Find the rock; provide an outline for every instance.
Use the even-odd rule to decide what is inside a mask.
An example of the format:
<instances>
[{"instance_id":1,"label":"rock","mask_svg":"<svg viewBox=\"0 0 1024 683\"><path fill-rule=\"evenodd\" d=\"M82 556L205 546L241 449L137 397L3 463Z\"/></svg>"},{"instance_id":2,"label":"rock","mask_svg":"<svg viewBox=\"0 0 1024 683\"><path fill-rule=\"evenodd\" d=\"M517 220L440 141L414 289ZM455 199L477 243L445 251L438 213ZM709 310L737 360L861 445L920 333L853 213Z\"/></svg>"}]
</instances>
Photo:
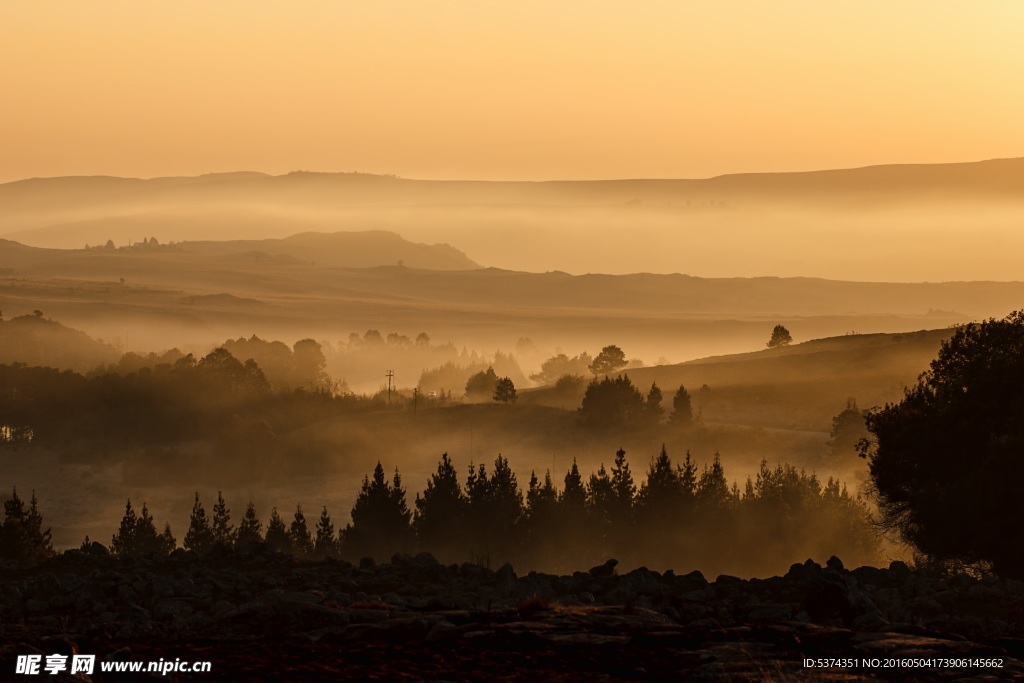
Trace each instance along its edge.
<instances>
[{"instance_id":1,"label":"rock","mask_svg":"<svg viewBox=\"0 0 1024 683\"><path fill-rule=\"evenodd\" d=\"M53 572L46 572L37 576L33 585L31 593L39 600L48 600L57 596L63 595L64 590L58 577Z\"/></svg>"},{"instance_id":2,"label":"rock","mask_svg":"<svg viewBox=\"0 0 1024 683\"><path fill-rule=\"evenodd\" d=\"M589 570L590 575L594 577L609 577L615 575L615 568L620 562L616 559L609 559L602 565L594 567Z\"/></svg>"},{"instance_id":3,"label":"rock","mask_svg":"<svg viewBox=\"0 0 1024 683\"><path fill-rule=\"evenodd\" d=\"M827 560L826 564L828 568L838 571L844 571L844 566L841 560L834 555Z\"/></svg>"},{"instance_id":4,"label":"rock","mask_svg":"<svg viewBox=\"0 0 1024 683\"><path fill-rule=\"evenodd\" d=\"M189 616L193 611L191 607L187 602L177 599L164 599L157 603L153 609L153 617L158 620L170 620L183 619Z\"/></svg>"},{"instance_id":5,"label":"rock","mask_svg":"<svg viewBox=\"0 0 1024 683\"><path fill-rule=\"evenodd\" d=\"M786 621L791 619L793 615L793 609L791 606L782 604L763 604L755 607L749 613L748 618L753 622L773 622Z\"/></svg>"}]
</instances>

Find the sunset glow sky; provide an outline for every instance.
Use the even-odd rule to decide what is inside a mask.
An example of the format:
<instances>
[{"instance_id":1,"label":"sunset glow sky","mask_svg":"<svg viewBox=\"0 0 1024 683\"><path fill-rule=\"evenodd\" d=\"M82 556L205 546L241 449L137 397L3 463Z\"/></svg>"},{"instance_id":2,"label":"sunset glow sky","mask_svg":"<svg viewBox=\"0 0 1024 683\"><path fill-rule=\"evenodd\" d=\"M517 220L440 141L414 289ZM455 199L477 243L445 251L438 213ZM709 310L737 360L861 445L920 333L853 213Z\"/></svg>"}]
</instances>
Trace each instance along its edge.
<instances>
[{"instance_id":1,"label":"sunset glow sky","mask_svg":"<svg viewBox=\"0 0 1024 683\"><path fill-rule=\"evenodd\" d=\"M386 172L416 178L520 179L702 177L732 172L802 170L894 163L961 161L1024 155L1024 3L1013 0L980 3L787 0L768 2L589 0L490 2L366 0L167 2L5 0L0 6L0 182L36 176L105 174L144 177L242 170L282 173L294 170Z\"/></svg>"}]
</instances>

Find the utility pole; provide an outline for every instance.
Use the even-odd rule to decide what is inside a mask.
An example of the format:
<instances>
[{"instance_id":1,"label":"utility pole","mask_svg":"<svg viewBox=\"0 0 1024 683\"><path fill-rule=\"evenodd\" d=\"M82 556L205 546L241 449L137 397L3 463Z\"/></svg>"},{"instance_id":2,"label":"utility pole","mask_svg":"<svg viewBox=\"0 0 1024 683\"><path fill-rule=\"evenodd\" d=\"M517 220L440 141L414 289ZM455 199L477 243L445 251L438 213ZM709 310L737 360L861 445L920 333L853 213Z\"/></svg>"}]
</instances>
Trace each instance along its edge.
<instances>
[{"instance_id":1,"label":"utility pole","mask_svg":"<svg viewBox=\"0 0 1024 683\"><path fill-rule=\"evenodd\" d=\"M394 370L388 370L386 374L388 381L388 405L390 406L391 402L392 380L394 376Z\"/></svg>"}]
</instances>

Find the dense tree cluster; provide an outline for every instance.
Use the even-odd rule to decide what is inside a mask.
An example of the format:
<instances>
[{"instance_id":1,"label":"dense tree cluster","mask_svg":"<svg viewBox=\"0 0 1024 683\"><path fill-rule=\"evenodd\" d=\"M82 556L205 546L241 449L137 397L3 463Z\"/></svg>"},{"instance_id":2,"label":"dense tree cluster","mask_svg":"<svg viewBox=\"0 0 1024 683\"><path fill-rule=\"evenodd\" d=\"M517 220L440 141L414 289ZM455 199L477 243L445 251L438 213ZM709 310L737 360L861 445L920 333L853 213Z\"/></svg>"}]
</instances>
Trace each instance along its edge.
<instances>
[{"instance_id":1,"label":"dense tree cluster","mask_svg":"<svg viewBox=\"0 0 1024 683\"><path fill-rule=\"evenodd\" d=\"M53 554L50 528L44 529L36 497L34 491L26 510L24 500L19 497L17 490L13 488L11 498L4 502L4 519L0 529L0 559L10 559L28 561L39 561Z\"/></svg>"},{"instance_id":2,"label":"dense tree cluster","mask_svg":"<svg viewBox=\"0 0 1024 683\"><path fill-rule=\"evenodd\" d=\"M869 458L871 478L876 488L883 522L934 561L986 565L1007 576L1024 577L1024 548L1012 535L1024 526L1024 503L1019 490L1024 473L1024 311L1017 311L1002 319L959 327L941 347L936 359L900 402L870 411L865 421L873 439L862 443L862 454Z\"/></svg>"},{"instance_id":3,"label":"dense tree cluster","mask_svg":"<svg viewBox=\"0 0 1024 683\"><path fill-rule=\"evenodd\" d=\"M660 388L654 382L645 397L626 375L592 380L587 387L581 403L580 413L588 425L601 428L618 427L636 427L659 424L664 416L663 395ZM684 386L680 385L673 398L673 409L668 418L670 423L683 427L693 424L693 414L689 395Z\"/></svg>"},{"instance_id":4,"label":"dense tree cluster","mask_svg":"<svg viewBox=\"0 0 1024 683\"><path fill-rule=\"evenodd\" d=\"M833 478L822 484L816 476L785 465L769 467L765 461L743 489L728 480L718 455L700 468L688 454L676 465L664 448L650 461L643 481L636 480L624 450L617 451L610 470L603 465L586 479L574 460L557 487L549 470L541 477L532 472L524 494L507 459L499 455L490 469L482 463L470 466L463 485L451 460L445 453L410 511L399 471L388 477L381 462L363 482L351 512L351 521L337 532L326 507L322 507L314 527L298 504L289 524L273 508L266 532L251 501L236 530L223 496L219 494L210 518L197 493L183 547L202 555L220 548L250 549L264 544L276 550L314 558L338 556L355 561L368 556L382 561L397 552L430 551L445 562L473 561L495 567L509 560L518 566L568 572L615 557L628 564L661 567L713 566L768 573L796 557L825 557L840 552L855 563L875 560L876 540L864 504ZM158 534L145 504L137 517L129 500L118 533L112 538L111 551L123 556L171 552L176 543L168 525ZM42 544L35 504L17 519L35 516L31 524L37 548L48 548L48 531ZM15 504L8 517L17 517Z\"/></svg>"}]
</instances>

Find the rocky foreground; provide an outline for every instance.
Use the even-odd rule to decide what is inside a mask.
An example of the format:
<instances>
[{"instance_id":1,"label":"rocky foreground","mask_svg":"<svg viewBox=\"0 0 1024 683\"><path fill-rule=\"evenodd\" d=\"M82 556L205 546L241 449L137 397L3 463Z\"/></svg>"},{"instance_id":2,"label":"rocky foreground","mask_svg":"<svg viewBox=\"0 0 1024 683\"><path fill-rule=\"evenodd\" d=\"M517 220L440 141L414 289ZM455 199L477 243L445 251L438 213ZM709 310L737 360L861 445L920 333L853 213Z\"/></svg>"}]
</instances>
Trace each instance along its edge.
<instances>
[{"instance_id":1,"label":"rocky foreground","mask_svg":"<svg viewBox=\"0 0 1024 683\"><path fill-rule=\"evenodd\" d=\"M198 557L180 550L166 558L116 559L97 544L88 552L70 551L39 565L0 564L0 680L179 680L224 681L386 680L549 681L590 680L983 680L1024 678L1024 582L960 576L945 578L895 562L887 568L845 569L840 562L794 564L786 576L748 580L723 575L711 582L698 572L682 575L640 569L617 575L614 562L566 577L534 573L519 577L509 564L495 570L469 564L443 566L430 555L396 555L389 564L303 561L265 550ZM211 660L210 673L127 676L96 671L90 676L64 674L29 676L15 674L16 655L94 653L98 660Z\"/></svg>"}]
</instances>

